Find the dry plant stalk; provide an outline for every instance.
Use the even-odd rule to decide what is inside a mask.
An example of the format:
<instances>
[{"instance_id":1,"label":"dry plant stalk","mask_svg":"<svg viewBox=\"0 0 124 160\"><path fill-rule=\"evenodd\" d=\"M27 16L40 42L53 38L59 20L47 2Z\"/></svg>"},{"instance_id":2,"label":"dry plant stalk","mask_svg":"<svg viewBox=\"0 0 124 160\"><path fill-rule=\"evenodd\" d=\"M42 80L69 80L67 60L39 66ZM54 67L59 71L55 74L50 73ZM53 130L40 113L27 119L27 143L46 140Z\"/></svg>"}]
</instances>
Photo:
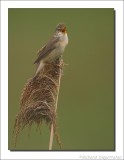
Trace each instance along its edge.
<instances>
[{"instance_id":1,"label":"dry plant stalk","mask_svg":"<svg viewBox=\"0 0 124 160\"><path fill-rule=\"evenodd\" d=\"M20 110L16 117L14 128L15 146L16 144L18 135L22 129L26 126L27 126L31 127L33 123L36 123L38 127L39 126L41 125L42 121L44 121L49 125L50 129L50 135L52 131L53 132L51 137L53 141L53 134L55 134L56 138L57 141L61 148L61 143L58 132L57 133L56 114L57 104L61 77L63 68L63 60L61 59L57 59L54 63L50 64L45 64L44 68L40 71L37 75L30 79L28 81L24 87L21 97L20 106ZM52 149L52 147L49 146L49 149Z\"/></svg>"}]
</instances>

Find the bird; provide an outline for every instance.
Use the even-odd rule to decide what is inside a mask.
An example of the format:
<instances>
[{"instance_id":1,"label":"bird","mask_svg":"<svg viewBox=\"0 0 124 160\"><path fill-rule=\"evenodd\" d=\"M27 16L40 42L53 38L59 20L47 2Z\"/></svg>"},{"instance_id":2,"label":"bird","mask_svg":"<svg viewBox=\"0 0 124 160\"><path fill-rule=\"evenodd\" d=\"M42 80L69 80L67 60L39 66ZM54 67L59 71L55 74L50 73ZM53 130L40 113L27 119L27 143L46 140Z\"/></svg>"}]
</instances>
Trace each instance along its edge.
<instances>
[{"instance_id":1,"label":"bird","mask_svg":"<svg viewBox=\"0 0 124 160\"><path fill-rule=\"evenodd\" d=\"M65 48L68 43L68 37L66 27L67 26L63 23L59 23L56 27L56 28L52 36L46 44L46 45L43 46L38 52L38 56L34 63L35 64L37 64L38 68L37 66L36 74L37 74L41 71L45 64L50 64L54 62L60 57L62 56Z\"/></svg>"}]
</instances>

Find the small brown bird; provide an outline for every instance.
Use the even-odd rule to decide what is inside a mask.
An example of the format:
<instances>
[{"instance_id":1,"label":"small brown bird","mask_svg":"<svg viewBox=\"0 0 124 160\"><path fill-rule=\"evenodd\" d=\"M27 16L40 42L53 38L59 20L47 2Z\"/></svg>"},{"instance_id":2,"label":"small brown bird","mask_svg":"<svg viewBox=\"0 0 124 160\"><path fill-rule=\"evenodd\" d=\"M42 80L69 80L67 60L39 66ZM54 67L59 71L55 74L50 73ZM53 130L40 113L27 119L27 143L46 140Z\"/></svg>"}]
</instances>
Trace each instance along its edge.
<instances>
[{"instance_id":1,"label":"small brown bird","mask_svg":"<svg viewBox=\"0 0 124 160\"><path fill-rule=\"evenodd\" d=\"M66 30L66 27L64 23L59 23L57 26L55 31L53 35L46 45L39 50L37 59L35 59L37 60L33 63L38 64L38 68L37 69L36 74L42 69L45 63L51 63L55 61L57 59L62 56L62 54L64 51L65 47L68 43L68 38Z\"/></svg>"}]
</instances>

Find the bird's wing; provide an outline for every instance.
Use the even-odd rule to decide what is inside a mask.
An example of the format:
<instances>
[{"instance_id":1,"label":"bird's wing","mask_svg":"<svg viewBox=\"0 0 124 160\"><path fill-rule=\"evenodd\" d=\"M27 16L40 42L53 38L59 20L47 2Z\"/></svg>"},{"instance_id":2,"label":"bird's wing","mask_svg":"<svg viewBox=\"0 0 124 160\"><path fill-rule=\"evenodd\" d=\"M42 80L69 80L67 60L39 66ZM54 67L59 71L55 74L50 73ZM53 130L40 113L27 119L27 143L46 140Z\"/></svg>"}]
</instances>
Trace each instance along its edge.
<instances>
[{"instance_id":1,"label":"bird's wing","mask_svg":"<svg viewBox=\"0 0 124 160\"><path fill-rule=\"evenodd\" d=\"M43 48L40 48L42 49L38 51L38 56L34 63L35 65L35 63L39 63L40 61L41 60L45 57L49 55L51 51L55 49L56 47L56 42L57 42L59 38L57 37L52 37L48 42Z\"/></svg>"}]
</instances>

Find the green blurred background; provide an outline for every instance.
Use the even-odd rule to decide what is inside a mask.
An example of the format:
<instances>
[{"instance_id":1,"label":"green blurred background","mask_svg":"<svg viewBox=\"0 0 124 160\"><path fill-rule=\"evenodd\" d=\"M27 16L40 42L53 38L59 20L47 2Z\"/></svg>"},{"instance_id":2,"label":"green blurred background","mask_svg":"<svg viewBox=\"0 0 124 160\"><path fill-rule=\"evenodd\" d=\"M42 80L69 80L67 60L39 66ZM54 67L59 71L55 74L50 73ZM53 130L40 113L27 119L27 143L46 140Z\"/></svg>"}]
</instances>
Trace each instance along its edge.
<instances>
[{"instance_id":1,"label":"green blurred background","mask_svg":"<svg viewBox=\"0 0 124 160\"><path fill-rule=\"evenodd\" d=\"M35 71L35 67L33 63L37 55L37 50L41 48L47 41L55 29L56 25L60 22L64 22L67 26L67 30L69 39L69 43L64 53L64 62L68 64L64 71L64 76L62 77L59 97L58 110L58 116L57 118L59 131L63 145L63 150L115 150L114 133L114 9L39 9L11 9L8 10L8 24L9 46L9 115L9 129L8 138L9 136L8 147L9 150L48 150L49 136L49 128L44 123L40 133L36 131L36 127L34 124L29 137L28 135L29 131L26 127L20 134L18 139L17 146L14 147L12 136L13 128L15 117L19 110L19 103L21 92L26 81L34 75ZM60 149L54 138L53 150L60 150Z\"/></svg>"}]
</instances>

